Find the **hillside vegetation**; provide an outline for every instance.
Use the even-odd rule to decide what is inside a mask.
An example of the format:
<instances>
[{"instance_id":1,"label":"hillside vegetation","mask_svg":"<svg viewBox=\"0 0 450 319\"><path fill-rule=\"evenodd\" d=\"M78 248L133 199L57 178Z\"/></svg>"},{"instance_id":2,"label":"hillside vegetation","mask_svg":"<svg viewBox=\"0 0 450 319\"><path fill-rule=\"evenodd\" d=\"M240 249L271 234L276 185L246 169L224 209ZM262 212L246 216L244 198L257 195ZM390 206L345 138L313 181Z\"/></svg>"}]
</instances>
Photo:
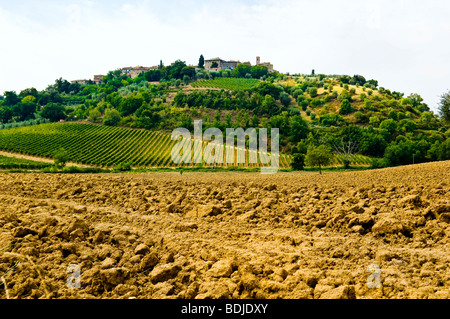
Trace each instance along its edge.
<instances>
[{"instance_id":1,"label":"hillside vegetation","mask_svg":"<svg viewBox=\"0 0 450 319\"><path fill-rule=\"evenodd\" d=\"M94 124L103 124L109 127L123 127L145 129L147 133L138 133L144 136L156 131L152 136L170 132L178 126L193 130L193 119L203 120L203 128L216 127L224 132L226 128L280 128L280 151L293 156L296 167L302 168L309 152L321 145L326 145L331 159L338 158L347 164L359 156L371 158L370 163L373 167L391 166L450 159L450 131L443 117L432 113L419 94L406 95L379 86L377 80L367 80L361 75L295 75L261 72L249 72L244 66L232 71L211 72L187 66L183 61L177 60L172 65L149 71L133 79L117 70L109 72L100 84L81 85L60 78L42 92L30 87L19 92L5 92L0 99L0 120L6 129L50 121L75 121L86 120ZM157 157L152 160L118 154L115 160L130 160L150 164L165 160L163 154L153 154ZM102 158L100 149L92 149L90 155L79 155L81 161L88 157L92 163L109 163L108 159ZM19 143L15 149L28 152L32 149ZM3 149L11 149L11 144L2 141ZM85 154L82 148L79 153Z\"/></svg>"}]
</instances>

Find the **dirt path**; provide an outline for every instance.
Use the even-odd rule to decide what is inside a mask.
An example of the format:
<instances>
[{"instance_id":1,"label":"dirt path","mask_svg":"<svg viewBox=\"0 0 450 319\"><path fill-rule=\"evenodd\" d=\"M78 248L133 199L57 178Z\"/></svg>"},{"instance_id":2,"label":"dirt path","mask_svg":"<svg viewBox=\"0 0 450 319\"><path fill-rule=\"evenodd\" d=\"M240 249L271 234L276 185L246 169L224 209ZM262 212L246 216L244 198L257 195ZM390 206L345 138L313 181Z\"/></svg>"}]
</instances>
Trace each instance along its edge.
<instances>
[{"instance_id":1,"label":"dirt path","mask_svg":"<svg viewBox=\"0 0 450 319\"><path fill-rule=\"evenodd\" d=\"M28 155L18 153L10 152L0 151L0 156L12 157L36 161L47 163L54 163L54 159L43 157ZM71 162L67 162L66 165L67 166L89 167L95 167L93 166L84 164L80 164Z\"/></svg>"}]
</instances>

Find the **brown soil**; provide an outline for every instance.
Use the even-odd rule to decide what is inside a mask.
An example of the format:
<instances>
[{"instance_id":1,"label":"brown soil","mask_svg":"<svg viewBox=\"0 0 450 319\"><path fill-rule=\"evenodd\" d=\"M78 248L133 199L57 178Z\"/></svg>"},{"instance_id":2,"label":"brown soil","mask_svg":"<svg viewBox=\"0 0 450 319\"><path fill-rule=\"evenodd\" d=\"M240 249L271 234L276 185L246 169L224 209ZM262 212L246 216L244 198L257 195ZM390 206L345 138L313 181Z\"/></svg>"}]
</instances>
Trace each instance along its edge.
<instances>
[{"instance_id":1,"label":"brown soil","mask_svg":"<svg viewBox=\"0 0 450 319\"><path fill-rule=\"evenodd\" d=\"M314 174L280 173L273 175L246 173L183 173L68 175L38 174L0 174L0 276L4 274L6 286L0 282L0 298L305 298L450 298L450 161L371 171L342 173ZM71 264L79 265L81 272L81 288L68 288L66 281L71 274L66 269ZM367 282L376 283L368 268L372 264L380 267L380 286L370 289Z\"/></svg>"}]
</instances>

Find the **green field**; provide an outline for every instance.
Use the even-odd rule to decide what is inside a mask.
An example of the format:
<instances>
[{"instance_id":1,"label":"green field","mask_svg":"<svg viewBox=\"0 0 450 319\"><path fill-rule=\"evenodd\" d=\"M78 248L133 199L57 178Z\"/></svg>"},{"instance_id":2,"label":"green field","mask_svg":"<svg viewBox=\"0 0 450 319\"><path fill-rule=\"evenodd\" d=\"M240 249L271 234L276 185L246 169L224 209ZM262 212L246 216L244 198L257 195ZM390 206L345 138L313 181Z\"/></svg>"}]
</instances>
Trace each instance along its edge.
<instances>
[{"instance_id":1,"label":"green field","mask_svg":"<svg viewBox=\"0 0 450 319\"><path fill-rule=\"evenodd\" d=\"M216 79L204 80L200 80L192 83L191 86L198 88L220 88L232 90L247 90L253 87L261 81L256 79L236 78L214 78Z\"/></svg>"},{"instance_id":2,"label":"green field","mask_svg":"<svg viewBox=\"0 0 450 319\"><path fill-rule=\"evenodd\" d=\"M45 157L53 158L55 153L62 147L66 151L71 162L109 167L128 162L135 167L169 167L177 166L172 162L171 155L172 148L176 142L170 139L170 134L146 130L79 123L50 123L38 125L0 130L0 150ZM248 162L248 151L246 151L245 164L237 164L237 156L235 156L235 164L215 164L215 166L235 166L252 167L269 166L259 163L253 164ZM290 157L280 154L280 168L288 168L290 164ZM196 144L192 141L192 147L205 147L207 143ZM227 152L223 151L223 156L226 163ZM238 149L234 148L235 155ZM190 167L198 164L189 164Z\"/></svg>"}]
</instances>

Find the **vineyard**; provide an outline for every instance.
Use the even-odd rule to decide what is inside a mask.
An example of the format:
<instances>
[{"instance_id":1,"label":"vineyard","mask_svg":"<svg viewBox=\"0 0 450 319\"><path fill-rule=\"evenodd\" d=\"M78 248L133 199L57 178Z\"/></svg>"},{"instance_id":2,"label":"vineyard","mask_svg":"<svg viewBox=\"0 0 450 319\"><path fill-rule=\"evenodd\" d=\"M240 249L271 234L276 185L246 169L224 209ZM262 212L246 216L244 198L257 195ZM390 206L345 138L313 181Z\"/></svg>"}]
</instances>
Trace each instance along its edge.
<instances>
[{"instance_id":1,"label":"vineyard","mask_svg":"<svg viewBox=\"0 0 450 319\"><path fill-rule=\"evenodd\" d=\"M177 165L172 162L171 153L173 147L177 141L172 141L170 134L153 131L79 123L49 123L39 125L0 130L0 149L7 151L30 155L53 158L56 152L62 148L66 151L70 162L107 167L111 167L121 163L130 163L135 167L149 167L192 166L197 164L181 164ZM236 146L234 149L223 144L223 163L213 163L210 157L215 155L210 152L205 153L203 165L226 166L239 166L253 168L264 166L270 166L270 161L266 161L270 154L259 153L258 163L249 163L249 151L245 150L244 159L240 158L240 153ZM196 160L193 156L202 152L196 152L201 146L204 151L208 143L206 142L191 140L192 163ZM290 157L280 154L279 163L279 168L288 168L290 164ZM234 150L234 164L227 163ZM238 164L238 162L245 161L245 164Z\"/></svg>"},{"instance_id":2,"label":"vineyard","mask_svg":"<svg viewBox=\"0 0 450 319\"><path fill-rule=\"evenodd\" d=\"M353 154L349 157L351 165L356 166L370 166L371 164L371 158L366 156ZM342 155L335 154L332 159L331 161L331 165L336 166L343 165L346 158Z\"/></svg>"},{"instance_id":3,"label":"vineyard","mask_svg":"<svg viewBox=\"0 0 450 319\"><path fill-rule=\"evenodd\" d=\"M216 79L204 80L200 80L192 83L191 85L196 88L220 88L232 90L246 90L250 89L260 82L260 81L256 79L236 78L214 78Z\"/></svg>"}]
</instances>

